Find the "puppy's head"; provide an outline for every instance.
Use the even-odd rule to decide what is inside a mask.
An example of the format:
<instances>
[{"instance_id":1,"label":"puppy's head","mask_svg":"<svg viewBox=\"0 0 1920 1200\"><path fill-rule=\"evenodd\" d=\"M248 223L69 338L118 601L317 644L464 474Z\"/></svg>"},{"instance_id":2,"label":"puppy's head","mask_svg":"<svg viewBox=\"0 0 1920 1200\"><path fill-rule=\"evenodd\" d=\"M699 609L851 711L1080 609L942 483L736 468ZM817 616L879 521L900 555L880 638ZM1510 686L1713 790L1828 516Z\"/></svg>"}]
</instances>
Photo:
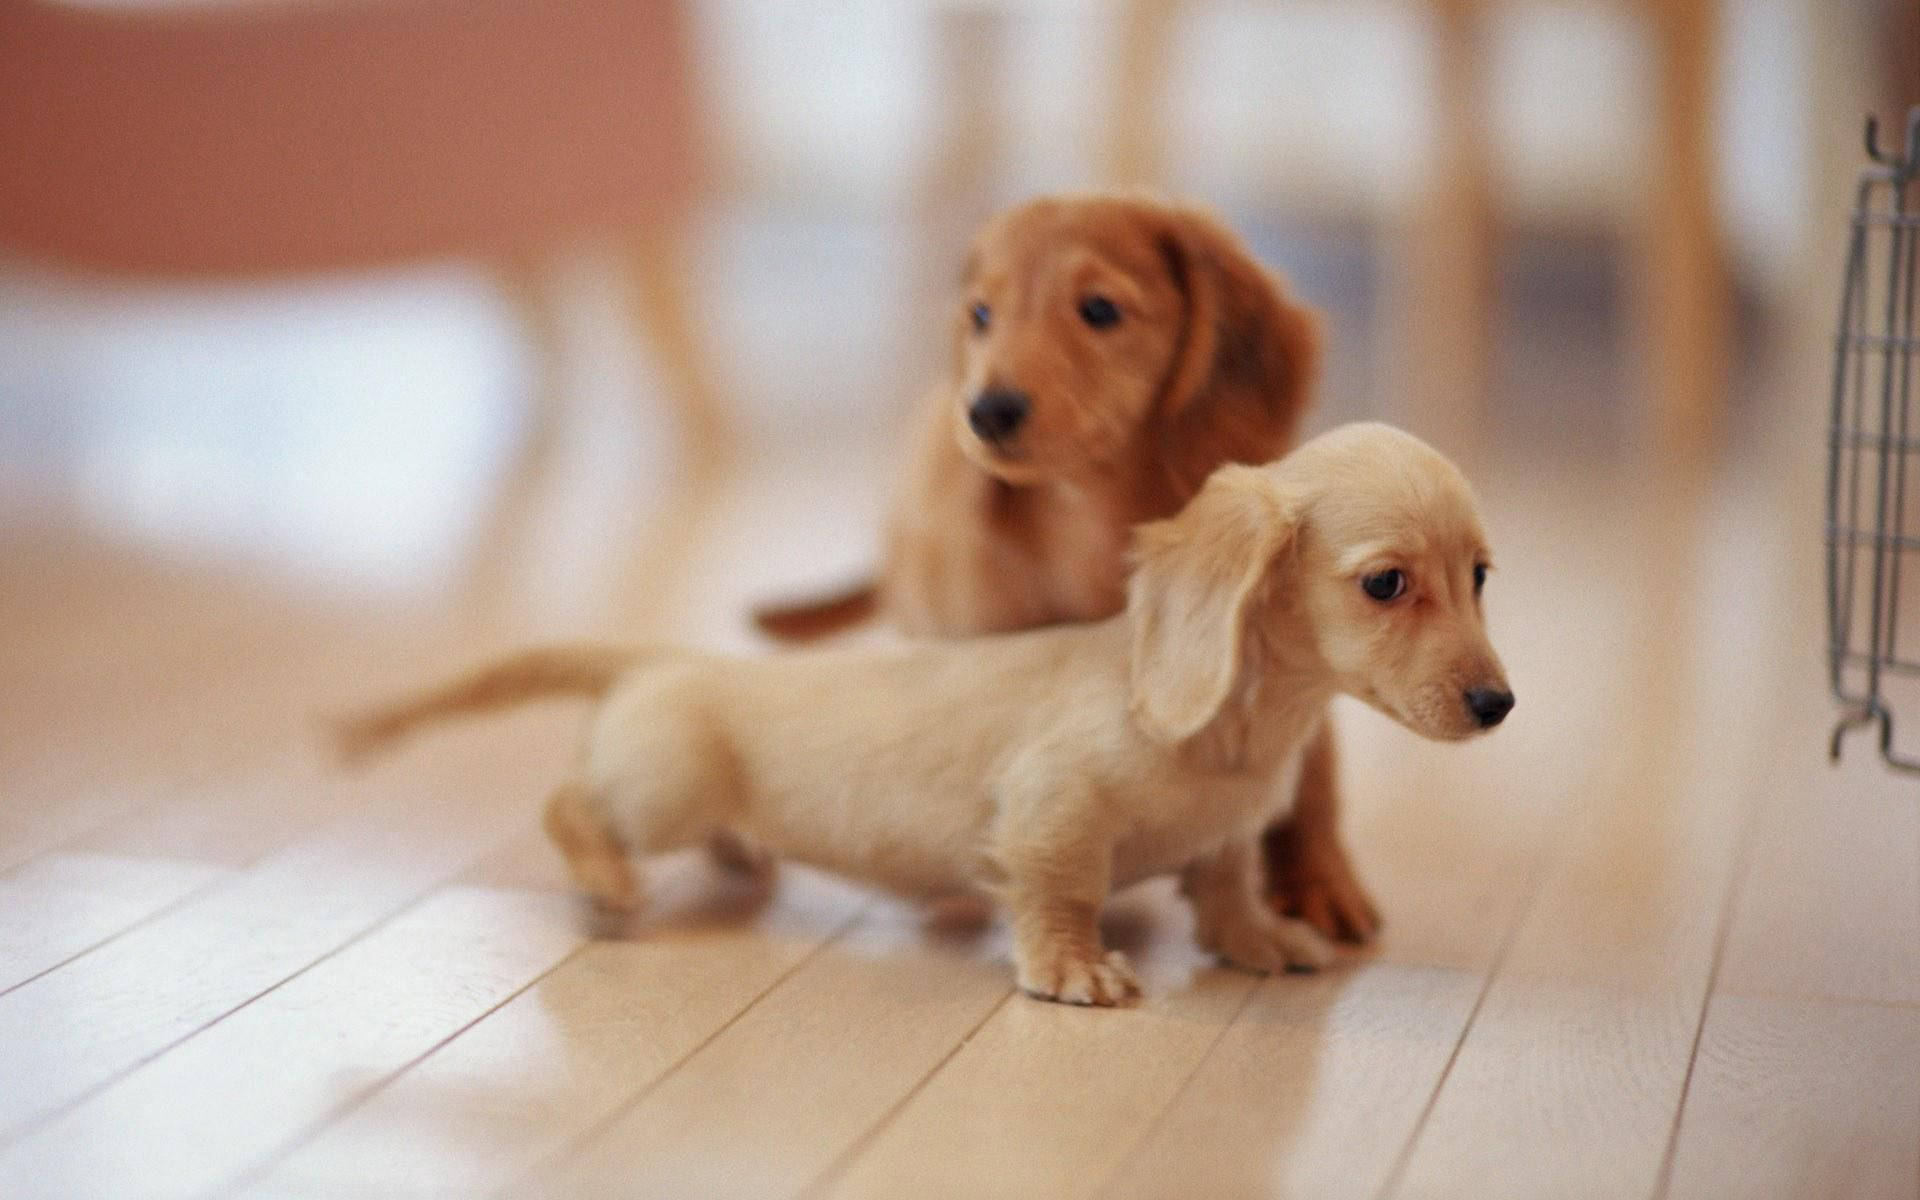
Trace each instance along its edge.
<instances>
[{"instance_id":1,"label":"puppy's head","mask_svg":"<svg viewBox=\"0 0 1920 1200\"><path fill-rule=\"evenodd\" d=\"M1289 298L1232 234L1203 213L1134 197L1046 197L1012 209L985 226L971 249L957 320L953 422L962 448L982 469L1015 484L1108 471L1131 450L1150 444L1189 489L1222 461L1265 461L1289 445L1317 374L1319 338L1314 316Z\"/></svg>"},{"instance_id":2,"label":"puppy's head","mask_svg":"<svg viewBox=\"0 0 1920 1200\"><path fill-rule=\"evenodd\" d=\"M1169 742L1182 741L1209 725L1235 693L1255 697L1269 668L1302 672L1366 702L1426 737L1459 740L1497 725L1514 704L1504 671L1487 638L1480 598L1491 561L1471 491L1455 467L1423 442L1388 426L1361 423L1333 430L1268 467L1222 467L1177 517L1139 527L1128 603L1135 636L1132 669L1134 712L1149 731Z\"/></svg>"}]
</instances>

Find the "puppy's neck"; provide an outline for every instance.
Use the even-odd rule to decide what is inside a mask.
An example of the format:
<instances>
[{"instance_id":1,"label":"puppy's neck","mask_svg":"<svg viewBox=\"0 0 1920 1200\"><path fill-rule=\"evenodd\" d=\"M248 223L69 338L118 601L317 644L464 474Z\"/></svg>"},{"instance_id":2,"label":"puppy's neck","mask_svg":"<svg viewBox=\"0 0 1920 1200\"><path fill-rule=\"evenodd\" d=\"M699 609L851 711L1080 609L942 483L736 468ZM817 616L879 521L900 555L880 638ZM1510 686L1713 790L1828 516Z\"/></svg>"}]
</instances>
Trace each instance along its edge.
<instances>
[{"instance_id":1,"label":"puppy's neck","mask_svg":"<svg viewBox=\"0 0 1920 1200\"><path fill-rule=\"evenodd\" d=\"M1314 735L1337 688L1334 676L1314 650L1293 640L1274 637L1268 621L1253 620L1245 632L1241 648L1242 661L1233 688L1218 714L1182 747L1193 762L1213 770L1266 774L1277 772Z\"/></svg>"},{"instance_id":2,"label":"puppy's neck","mask_svg":"<svg viewBox=\"0 0 1920 1200\"><path fill-rule=\"evenodd\" d=\"M1161 460L1165 448L1151 438L1143 437L1136 441L1130 452L1079 484L1090 500L1100 505L1111 520L1123 528L1174 515L1197 493L1200 480L1189 483L1177 474L1169 472Z\"/></svg>"},{"instance_id":3,"label":"puppy's neck","mask_svg":"<svg viewBox=\"0 0 1920 1200\"><path fill-rule=\"evenodd\" d=\"M1057 579L1076 576L1097 593L1100 600L1088 610L1076 605L1072 612L1079 620L1108 614L1119 607L1129 533L1134 525L1166 513L1137 511L1137 503L1120 482L1102 473L1083 477L1045 479L1021 485L990 478L984 501L988 523L1000 536L1032 553L1042 575Z\"/></svg>"}]
</instances>

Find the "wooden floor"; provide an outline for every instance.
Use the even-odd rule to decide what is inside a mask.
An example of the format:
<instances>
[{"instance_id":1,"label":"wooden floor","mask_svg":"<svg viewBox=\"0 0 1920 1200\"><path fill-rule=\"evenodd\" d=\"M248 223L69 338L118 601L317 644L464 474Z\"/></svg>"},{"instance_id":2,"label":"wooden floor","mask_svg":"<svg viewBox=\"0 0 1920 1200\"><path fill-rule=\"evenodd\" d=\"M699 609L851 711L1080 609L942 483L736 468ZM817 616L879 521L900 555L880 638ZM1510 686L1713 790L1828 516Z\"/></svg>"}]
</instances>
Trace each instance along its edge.
<instances>
[{"instance_id":1,"label":"wooden floor","mask_svg":"<svg viewBox=\"0 0 1920 1200\"><path fill-rule=\"evenodd\" d=\"M1825 763L1813 499L1793 481L1745 462L1700 486L1518 459L1481 472L1499 564L1488 604L1520 705L1498 735L1464 748L1427 745L1359 708L1341 710L1353 845L1389 919L1383 942L1319 975L1260 979L1206 961L1170 888L1150 885L1114 902L1108 933L1142 965L1148 998L1128 1011L1075 1010L1014 995L1003 934L938 930L904 906L799 869L759 895L690 858L667 864L657 911L626 928L599 925L567 888L535 828L536 807L569 752L577 715L561 706L434 736L365 773L343 773L316 751L312 715L464 663L511 640L513 624L311 594L225 569L164 564L58 526L15 526L0 549L0 1196L446 1196L1755 1197L1920 1195L1920 781L1889 777L1862 742L1837 769ZM739 536L714 536L688 631L738 640L741 547L806 516L786 492L734 505Z\"/></svg>"}]
</instances>

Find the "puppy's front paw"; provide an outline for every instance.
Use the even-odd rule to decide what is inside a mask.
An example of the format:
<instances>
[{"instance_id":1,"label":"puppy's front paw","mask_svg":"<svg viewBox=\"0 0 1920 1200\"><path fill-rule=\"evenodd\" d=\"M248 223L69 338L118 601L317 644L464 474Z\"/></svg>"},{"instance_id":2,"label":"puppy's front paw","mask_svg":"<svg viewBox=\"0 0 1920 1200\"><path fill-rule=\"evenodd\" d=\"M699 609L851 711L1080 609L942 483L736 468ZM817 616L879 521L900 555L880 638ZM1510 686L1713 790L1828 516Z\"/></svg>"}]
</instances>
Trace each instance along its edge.
<instances>
[{"instance_id":1,"label":"puppy's front paw","mask_svg":"<svg viewBox=\"0 0 1920 1200\"><path fill-rule=\"evenodd\" d=\"M1373 939L1382 924L1379 911L1360 882L1348 857L1337 844L1312 846L1297 837L1270 838L1268 845L1269 901L1277 914L1302 919L1328 937L1362 944Z\"/></svg>"},{"instance_id":2,"label":"puppy's front paw","mask_svg":"<svg viewBox=\"0 0 1920 1200\"><path fill-rule=\"evenodd\" d=\"M598 909L610 915L623 916L639 913L645 906L645 898L637 878L630 865L620 859L575 859L570 864L577 880Z\"/></svg>"},{"instance_id":3,"label":"puppy's front paw","mask_svg":"<svg viewBox=\"0 0 1920 1200\"><path fill-rule=\"evenodd\" d=\"M1263 973L1272 973L1284 970L1313 971L1329 965L1334 958L1332 946L1318 931L1304 922L1289 918L1264 917L1235 921L1224 928L1211 931L1201 939L1206 948L1233 965Z\"/></svg>"},{"instance_id":4,"label":"puppy's front paw","mask_svg":"<svg viewBox=\"0 0 1920 1200\"><path fill-rule=\"evenodd\" d=\"M770 882L777 872L778 862L771 853L745 836L729 829L720 829L709 838L708 851L710 859L723 871L759 882Z\"/></svg>"},{"instance_id":5,"label":"puppy's front paw","mask_svg":"<svg viewBox=\"0 0 1920 1200\"><path fill-rule=\"evenodd\" d=\"M1101 957L1062 952L1045 956L1037 963L1020 965L1019 985L1023 991L1038 998L1082 1005L1116 1006L1140 995L1139 984L1124 955L1111 950Z\"/></svg>"}]
</instances>

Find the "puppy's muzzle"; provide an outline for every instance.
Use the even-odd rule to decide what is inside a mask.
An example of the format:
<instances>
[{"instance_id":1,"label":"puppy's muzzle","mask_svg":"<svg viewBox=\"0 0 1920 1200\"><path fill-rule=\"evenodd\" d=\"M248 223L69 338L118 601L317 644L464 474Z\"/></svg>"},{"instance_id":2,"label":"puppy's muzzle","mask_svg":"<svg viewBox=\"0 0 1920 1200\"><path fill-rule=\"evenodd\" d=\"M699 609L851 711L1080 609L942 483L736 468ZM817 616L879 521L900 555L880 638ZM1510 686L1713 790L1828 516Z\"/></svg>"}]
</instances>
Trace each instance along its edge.
<instances>
[{"instance_id":1,"label":"puppy's muzzle","mask_svg":"<svg viewBox=\"0 0 1920 1200\"><path fill-rule=\"evenodd\" d=\"M968 424L978 437L991 444L1002 444L1011 438L1026 421L1031 410L1030 400L1025 393L1009 389L996 388L987 390L978 395L967 411Z\"/></svg>"},{"instance_id":2,"label":"puppy's muzzle","mask_svg":"<svg viewBox=\"0 0 1920 1200\"><path fill-rule=\"evenodd\" d=\"M1515 696L1509 691L1496 688L1471 688L1464 693L1465 704L1481 728L1491 728L1499 724L1515 705Z\"/></svg>"}]
</instances>

